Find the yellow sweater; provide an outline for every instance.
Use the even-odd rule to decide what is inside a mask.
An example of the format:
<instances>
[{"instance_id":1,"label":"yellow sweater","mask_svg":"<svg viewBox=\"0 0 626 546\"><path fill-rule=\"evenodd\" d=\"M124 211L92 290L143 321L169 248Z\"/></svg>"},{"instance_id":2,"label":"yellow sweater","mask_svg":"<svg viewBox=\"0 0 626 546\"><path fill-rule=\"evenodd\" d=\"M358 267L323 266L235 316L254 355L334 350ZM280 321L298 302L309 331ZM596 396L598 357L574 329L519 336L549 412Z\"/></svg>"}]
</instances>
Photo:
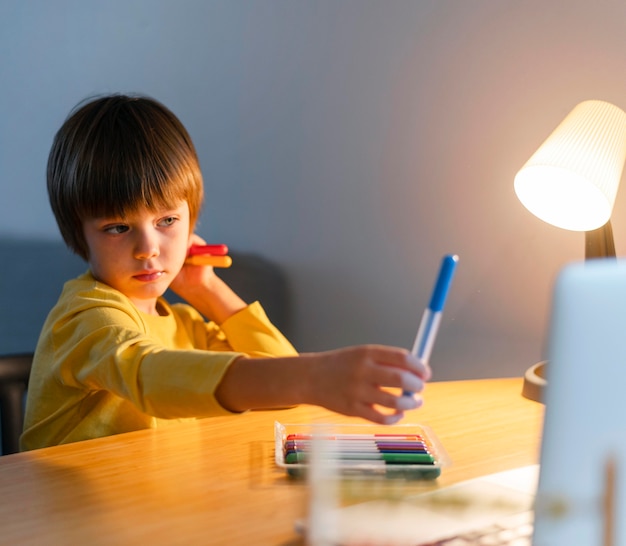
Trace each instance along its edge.
<instances>
[{"instance_id":1,"label":"yellow sweater","mask_svg":"<svg viewBox=\"0 0 626 546\"><path fill-rule=\"evenodd\" d=\"M231 363L242 354L254 357L296 355L296 351L283 335L271 324L260 304L256 302L226 320L221 326L208 322L191 306L183 304L170 305L161 297L159 304L162 316L151 316L139 311L123 294L96 280L88 273L65 284L62 294L46 320L37 346L28 390L24 431L21 438L21 450L27 450L136 430L163 426L175 419L230 414L215 400L214 391Z\"/></svg>"}]
</instances>

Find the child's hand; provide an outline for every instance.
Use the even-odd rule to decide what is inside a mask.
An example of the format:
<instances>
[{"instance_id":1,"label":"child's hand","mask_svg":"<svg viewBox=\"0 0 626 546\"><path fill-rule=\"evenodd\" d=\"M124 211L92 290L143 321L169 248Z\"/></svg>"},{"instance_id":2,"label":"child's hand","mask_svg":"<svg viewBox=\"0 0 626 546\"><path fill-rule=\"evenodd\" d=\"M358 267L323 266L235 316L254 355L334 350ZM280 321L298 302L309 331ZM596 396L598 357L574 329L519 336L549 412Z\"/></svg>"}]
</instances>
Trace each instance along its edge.
<instances>
[{"instance_id":1,"label":"child's hand","mask_svg":"<svg viewBox=\"0 0 626 546\"><path fill-rule=\"evenodd\" d=\"M206 317L217 322L221 323L235 313L244 308L246 304L215 274L213 267L205 265L193 265L185 264L170 286L173 291L192 305ZM203 245L207 243L199 236L193 233L188 244Z\"/></svg>"},{"instance_id":2,"label":"child's hand","mask_svg":"<svg viewBox=\"0 0 626 546\"><path fill-rule=\"evenodd\" d=\"M209 266L195 266L183 265L181 270L170 286L172 290L182 297L186 299L185 293L189 293L190 290L197 286L205 285L215 274L213 268ZM189 247L192 245L202 245L207 244L199 235L192 234L189 241Z\"/></svg>"},{"instance_id":3,"label":"child's hand","mask_svg":"<svg viewBox=\"0 0 626 546\"><path fill-rule=\"evenodd\" d=\"M402 390L418 393L423 390L425 381L430 380L431 370L421 361L403 349L374 345L347 348L330 352L305 355L305 359L312 358L308 391L308 397L312 403L343 414L361 417L379 424L392 424L397 422L403 417L404 411L417 408L422 405L422 397L402 396Z\"/></svg>"}]
</instances>

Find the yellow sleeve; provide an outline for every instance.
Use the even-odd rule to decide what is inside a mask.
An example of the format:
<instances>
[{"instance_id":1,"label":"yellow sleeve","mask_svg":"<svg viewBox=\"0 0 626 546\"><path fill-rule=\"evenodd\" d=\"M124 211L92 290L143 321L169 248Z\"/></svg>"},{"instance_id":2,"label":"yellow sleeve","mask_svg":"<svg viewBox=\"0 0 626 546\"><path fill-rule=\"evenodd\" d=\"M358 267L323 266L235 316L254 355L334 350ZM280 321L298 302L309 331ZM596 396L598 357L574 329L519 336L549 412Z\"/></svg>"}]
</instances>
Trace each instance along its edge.
<instances>
[{"instance_id":1,"label":"yellow sleeve","mask_svg":"<svg viewBox=\"0 0 626 546\"><path fill-rule=\"evenodd\" d=\"M297 352L290 342L284 336L270 321L260 303L254 302L228 319L219 326L212 322L205 322L201 315L192 307L185 305L176 305L172 306L187 330L193 332L194 347L207 350L222 350L243 353L250 357L295 356Z\"/></svg>"},{"instance_id":2,"label":"yellow sleeve","mask_svg":"<svg viewBox=\"0 0 626 546\"><path fill-rule=\"evenodd\" d=\"M99 308L83 312L56 330L53 354L49 355L53 377L67 388L94 393L104 391L127 400L141 412L160 418L201 417L225 413L212 395L227 368L240 355L234 352L168 348L141 331L131 317L121 310L112 308Z\"/></svg>"},{"instance_id":3,"label":"yellow sleeve","mask_svg":"<svg viewBox=\"0 0 626 546\"><path fill-rule=\"evenodd\" d=\"M201 339L194 339L189 328L182 328L179 320L184 324L198 312L178 313L178 308L163 327L162 319L144 315L127 306L125 301L109 300L106 306L100 301L55 323L52 335L54 352L50 359L54 366L53 374L67 387L91 391L105 391L127 400L141 412L161 418L203 417L228 413L215 399L214 393L230 364L242 354L253 357L288 356L297 354L294 348L270 322L259 303L254 303L228 319L220 326L202 321L205 334Z\"/></svg>"}]
</instances>

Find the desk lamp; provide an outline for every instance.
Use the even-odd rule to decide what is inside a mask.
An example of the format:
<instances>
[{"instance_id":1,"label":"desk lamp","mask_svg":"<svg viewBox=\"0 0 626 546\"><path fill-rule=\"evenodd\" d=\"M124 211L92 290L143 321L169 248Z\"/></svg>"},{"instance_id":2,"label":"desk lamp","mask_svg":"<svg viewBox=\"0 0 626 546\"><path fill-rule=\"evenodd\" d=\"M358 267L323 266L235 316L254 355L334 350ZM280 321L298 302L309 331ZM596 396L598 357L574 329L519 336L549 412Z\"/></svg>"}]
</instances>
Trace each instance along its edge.
<instances>
[{"instance_id":1,"label":"desk lamp","mask_svg":"<svg viewBox=\"0 0 626 546\"><path fill-rule=\"evenodd\" d=\"M607 102L596 100L588 100L577 105L556 128L516 175L514 182L515 191L522 204L535 215L546 222L564 229L585 232L585 259L616 257L610 218L626 158L626 114L619 108ZM546 361L536 364L527 370L524 380L523 396L538 401L543 401L543 390L546 384L545 373Z\"/></svg>"}]
</instances>

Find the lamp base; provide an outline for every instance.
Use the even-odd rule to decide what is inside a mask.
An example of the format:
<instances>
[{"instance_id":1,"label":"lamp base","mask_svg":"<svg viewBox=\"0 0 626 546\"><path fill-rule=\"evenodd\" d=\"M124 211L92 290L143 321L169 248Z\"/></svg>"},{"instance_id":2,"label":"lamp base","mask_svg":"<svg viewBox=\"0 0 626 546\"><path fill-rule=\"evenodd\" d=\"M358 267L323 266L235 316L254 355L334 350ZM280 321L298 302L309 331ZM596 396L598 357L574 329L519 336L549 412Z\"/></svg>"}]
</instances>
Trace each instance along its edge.
<instances>
[{"instance_id":1,"label":"lamp base","mask_svg":"<svg viewBox=\"0 0 626 546\"><path fill-rule=\"evenodd\" d=\"M547 361L542 361L530 367L525 373L522 394L525 397L529 399L540 403L544 403L544 397L545 389L547 385L546 374Z\"/></svg>"}]
</instances>

